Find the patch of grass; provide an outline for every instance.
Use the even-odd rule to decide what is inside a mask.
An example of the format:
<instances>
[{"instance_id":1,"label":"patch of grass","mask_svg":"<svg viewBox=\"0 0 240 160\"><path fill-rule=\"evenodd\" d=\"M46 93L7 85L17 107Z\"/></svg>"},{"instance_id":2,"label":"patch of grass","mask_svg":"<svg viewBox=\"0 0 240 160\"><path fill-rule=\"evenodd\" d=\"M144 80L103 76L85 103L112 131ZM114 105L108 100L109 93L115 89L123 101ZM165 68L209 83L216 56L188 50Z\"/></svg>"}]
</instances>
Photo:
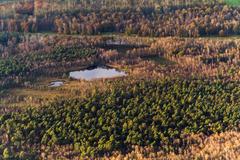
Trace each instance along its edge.
<instances>
[{"instance_id":1,"label":"patch of grass","mask_svg":"<svg viewBox=\"0 0 240 160\"><path fill-rule=\"evenodd\" d=\"M37 106L41 105L42 102L46 103L53 100L58 97L62 96L66 96L66 94L61 92L57 90L38 89L30 88L15 88L17 89L12 89L8 90L8 96L7 94L8 100L4 102L5 105L10 106L17 106L21 108L21 107L32 106Z\"/></svg>"},{"instance_id":2,"label":"patch of grass","mask_svg":"<svg viewBox=\"0 0 240 160\"><path fill-rule=\"evenodd\" d=\"M225 4L226 3L230 5L234 5L232 6L236 5L239 6L240 5L240 1L238 0L225 0Z\"/></svg>"},{"instance_id":3,"label":"patch of grass","mask_svg":"<svg viewBox=\"0 0 240 160\"><path fill-rule=\"evenodd\" d=\"M72 81L68 79L62 79L58 77L52 78L54 77L40 77L34 84L34 86L29 87L25 87L13 88L5 90L2 92L0 89L0 100L1 104L9 107L16 106L20 108L25 106L25 108L29 106L38 107L53 101L58 98L60 97L69 98L77 98L81 97L84 98L90 95L91 91L97 88L102 91L109 87L105 87L104 82L100 81L89 82L73 81ZM64 85L60 87L48 87L51 81L56 81L57 80L64 81ZM2 97L2 102L1 100Z\"/></svg>"}]
</instances>

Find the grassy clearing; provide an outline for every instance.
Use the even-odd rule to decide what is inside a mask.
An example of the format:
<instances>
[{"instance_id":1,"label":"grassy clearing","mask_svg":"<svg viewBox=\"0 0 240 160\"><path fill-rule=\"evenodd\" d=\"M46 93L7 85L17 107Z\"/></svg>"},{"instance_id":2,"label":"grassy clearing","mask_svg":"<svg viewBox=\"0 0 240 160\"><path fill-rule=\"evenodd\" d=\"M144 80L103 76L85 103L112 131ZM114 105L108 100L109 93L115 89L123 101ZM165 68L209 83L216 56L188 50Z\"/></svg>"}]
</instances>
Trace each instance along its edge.
<instances>
[{"instance_id":1,"label":"grassy clearing","mask_svg":"<svg viewBox=\"0 0 240 160\"><path fill-rule=\"evenodd\" d=\"M16 106L21 108L22 107L27 107L29 106L38 107L46 104L60 98L85 98L89 96L93 93L102 91L106 90L107 87L104 86L109 85L105 82L109 80L98 80L89 82L87 81L82 81L65 79L45 77L43 77L38 79L34 85L34 86L30 87L14 88L6 90L4 90L4 93L0 93L0 97L3 101L2 100L1 104L9 107L13 107ZM54 81L63 81L64 85L60 87L49 87L50 83ZM96 90L93 92L91 91Z\"/></svg>"},{"instance_id":2,"label":"grassy clearing","mask_svg":"<svg viewBox=\"0 0 240 160\"><path fill-rule=\"evenodd\" d=\"M7 95L4 102L3 101L3 105L10 106L24 107L29 106L36 106L36 107L44 103L44 104L53 100L57 98L57 97L66 96L66 94L59 92L61 91L53 90L49 90L51 89L45 90L30 88L18 88L16 89L12 89L7 91Z\"/></svg>"},{"instance_id":3,"label":"grassy clearing","mask_svg":"<svg viewBox=\"0 0 240 160\"><path fill-rule=\"evenodd\" d=\"M226 3L233 6L239 6L240 5L240 1L238 0L225 0Z\"/></svg>"}]
</instances>

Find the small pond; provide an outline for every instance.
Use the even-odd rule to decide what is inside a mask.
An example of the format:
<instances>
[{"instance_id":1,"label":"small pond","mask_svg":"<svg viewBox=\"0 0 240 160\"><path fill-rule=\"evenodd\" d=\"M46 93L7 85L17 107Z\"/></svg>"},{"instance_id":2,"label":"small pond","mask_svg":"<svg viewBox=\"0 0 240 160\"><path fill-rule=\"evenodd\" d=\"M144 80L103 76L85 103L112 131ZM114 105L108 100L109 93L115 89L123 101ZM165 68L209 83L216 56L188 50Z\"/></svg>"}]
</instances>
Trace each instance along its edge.
<instances>
[{"instance_id":1,"label":"small pond","mask_svg":"<svg viewBox=\"0 0 240 160\"><path fill-rule=\"evenodd\" d=\"M96 79L106 78L110 78L121 77L128 75L125 72L116 70L117 69L112 69L101 67L96 67L98 68L83 70L70 72L70 78L82 80L86 80L88 81Z\"/></svg>"},{"instance_id":2,"label":"small pond","mask_svg":"<svg viewBox=\"0 0 240 160\"><path fill-rule=\"evenodd\" d=\"M55 82L51 82L49 86L50 87L59 87L64 85L64 82L60 81L53 81Z\"/></svg>"}]
</instances>

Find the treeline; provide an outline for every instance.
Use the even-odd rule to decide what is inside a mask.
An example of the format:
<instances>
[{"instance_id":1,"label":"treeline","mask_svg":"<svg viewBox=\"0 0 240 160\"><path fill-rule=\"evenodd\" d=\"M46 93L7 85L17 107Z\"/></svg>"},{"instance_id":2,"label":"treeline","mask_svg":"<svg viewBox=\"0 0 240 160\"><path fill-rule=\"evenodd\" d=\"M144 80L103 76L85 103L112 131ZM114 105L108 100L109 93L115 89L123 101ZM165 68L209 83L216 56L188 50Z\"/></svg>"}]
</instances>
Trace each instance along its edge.
<instances>
[{"instance_id":1,"label":"treeline","mask_svg":"<svg viewBox=\"0 0 240 160\"><path fill-rule=\"evenodd\" d=\"M66 68L80 64L84 67L93 64L119 63L117 65L121 64L123 68L127 66L131 67L135 64L138 64L152 58L159 59L162 57L173 62L178 65L174 68L169 67L164 71L158 71L161 72L165 72L163 74L179 72L188 77L188 74L199 72L198 75L211 75L215 77L220 74L224 77L236 78L240 76L238 72L239 68L238 61L239 63L240 58L238 54L240 51L239 47L240 43L239 39L227 39L201 38L197 39L191 38L137 38L130 36L65 36L48 34L27 34L23 35L17 34L8 34L2 34L3 39L0 45L0 56L6 60L14 58L21 65L30 66L31 71L40 69L47 74L46 69L51 73L51 69L61 66L65 66ZM153 66L148 70L152 71L156 70L159 66ZM145 68L148 66L146 63ZM1 69L5 72L5 69Z\"/></svg>"},{"instance_id":2,"label":"treeline","mask_svg":"<svg viewBox=\"0 0 240 160\"><path fill-rule=\"evenodd\" d=\"M124 45L139 48L137 47L141 46L151 45L152 40L145 38L136 37L122 36L67 36L55 34L26 34L18 33L2 32L0 35L0 57L3 58L19 55L37 54L48 53L52 51L57 47L60 46L69 48L73 47L74 48L78 47L79 48L110 48L107 46L120 46Z\"/></svg>"},{"instance_id":3,"label":"treeline","mask_svg":"<svg viewBox=\"0 0 240 160\"><path fill-rule=\"evenodd\" d=\"M109 32L113 32L129 34L136 34L142 36L152 36L156 37L167 36L172 36L195 37L207 35L218 35L222 36L234 34L239 34L239 27L238 18L240 10L226 6L203 6L199 7L191 7L169 10L164 9L160 11L155 10L151 8L142 9L138 11L132 10L108 13L105 12L85 14L81 14L74 16L57 17L54 21L55 26L57 33L74 34L89 34L89 35L102 33Z\"/></svg>"},{"instance_id":4,"label":"treeline","mask_svg":"<svg viewBox=\"0 0 240 160\"><path fill-rule=\"evenodd\" d=\"M153 74L157 76L164 77L168 76L172 77L179 76L187 78L192 77L198 77L224 79L238 80L240 77L239 67L240 55L239 57L240 50L238 46L240 41L237 39L230 39L208 38L182 38L171 37L167 38L160 38L153 42L150 47L140 48L127 51L128 60L126 59L122 61L122 68L126 65L139 64L137 69L135 70L137 74L141 75L145 72L147 74ZM169 65L163 69L162 67L159 67L159 61L164 63L168 61L176 63L173 65ZM147 62L143 63L142 62L143 60L147 60Z\"/></svg>"},{"instance_id":5,"label":"treeline","mask_svg":"<svg viewBox=\"0 0 240 160\"><path fill-rule=\"evenodd\" d=\"M86 48L70 47L70 48L58 46L48 52L43 52L35 51L37 52L32 52L26 55L17 55L8 57L0 60L0 89L4 89L11 88L18 86L24 86L26 85L25 81L30 81L34 80L38 77L46 75L49 76L57 75L61 75L65 73L69 68L78 66L79 67L87 67L92 65L96 63L100 63L103 59L97 57L104 51L96 48ZM64 71L63 68L67 68Z\"/></svg>"},{"instance_id":6,"label":"treeline","mask_svg":"<svg viewBox=\"0 0 240 160\"><path fill-rule=\"evenodd\" d=\"M1 16L8 16L22 14L38 15L42 15L51 12L63 12L75 10L81 10L85 9L90 10L97 10L108 9L113 10L127 8L151 7L157 8L167 6L186 6L204 4L221 4L228 1L229 0L210 0L212 1L204 0L173 0L175 1L169 0L152 0L148 1L142 0L87 0L89 1L83 0L61 0L63 1L55 0L50 0L46 1L40 0L15 0L7 1L3 0L4 4L1 4L0 8L4 11L0 13ZM0 3L2 2L1 0Z\"/></svg>"},{"instance_id":7,"label":"treeline","mask_svg":"<svg viewBox=\"0 0 240 160\"><path fill-rule=\"evenodd\" d=\"M8 46L10 44L8 43L12 43L16 44L20 42L20 35L17 33L2 32L0 34L0 45L4 46Z\"/></svg>"},{"instance_id":8,"label":"treeline","mask_svg":"<svg viewBox=\"0 0 240 160\"><path fill-rule=\"evenodd\" d=\"M18 75L20 76L25 72L27 72L28 68L26 65L20 64L20 62L15 59L10 58L6 60L0 60L0 77L1 77L0 79L2 79L7 76L11 75L12 76Z\"/></svg>"},{"instance_id":9,"label":"treeline","mask_svg":"<svg viewBox=\"0 0 240 160\"><path fill-rule=\"evenodd\" d=\"M58 154L57 158L55 152L52 157L47 157L51 152L51 148L70 146L65 148L71 149L72 153L65 156L77 155L93 157L110 153L114 151L126 151L130 149L132 145L145 146L153 147L157 150L161 150L166 152L173 151L177 152L188 147L184 137L193 133L202 133L209 135L238 127L240 118L239 109L239 94L240 87L238 82L211 82L199 80L174 80L152 81L142 80L143 81L131 82L124 81L116 83L105 93L100 93L96 92L91 96L83 100L78 99L62 100L57 101L40 109L29 109L17 113L13 112L0 115L0 131L1 139L0 152L3 153L2 158L20 158L24 159L26 157L55 159L64 158L65 150Z\"/></svg>"},{"instance_id":10,"label":"treeline","mask_svg":"<svg viewBox=\"0 0 240 160\"><path fill-rule=\"evenodd\" d=\"M150 48L153 50L161 50L163 51L165 55L169 55L184 56L184 55L191 56L200 56L198 55L207 56L218 56L226 54L238 54L240 51L238 46L240 42L239 40L235 39L236 40L228 39L221 39L201 38L197 39L191 38L159 38L161 39L157 39L154 43L152 43Z\"/></svg>"},{"instance_id":11,"label":"treeline","mask_svg":"<svg viewBox=\"0 0 240 160\"><path fill-rule=\"evenodd\" d=\"M231 35L238 35L240 30L240 9L231 7L226 5L200 5L202 6L176 7L170 7L158 9L151 8L132 9L128 9L112 11L108 10L92 11L77 11L72 13L68 12L61 14L47 14L44 16L27 16L15 18L0 19L0 31L23 32L54 32L64 34L74 34L95 35L109 32L131 34L136 34L142 36L152 36L156 37L167 36L173 36L194 37L216 35L222 36Z\"/></svg>"},{"instance_id":12,"label":"treeline","mask_svg":"<svg viewBox=\"0 0 240 160\"><path fill-rule=\"evenodd\" d=\"M51 52L47 53L34 53L26 55L19 55L3 59L0 60L0 80L5 78L3 77L14 76L20 76L25 75L31 71L37 70L41 68L41 67L45 67L49 66L50 67L56 66L60 64L64 65L64 63L70 63L76 61L80 59L84 59L91 58L102 52L98 49L90 48L83 48L73 47L69 48L63 47L55 47Z\"/></svg>"}]
</instances>

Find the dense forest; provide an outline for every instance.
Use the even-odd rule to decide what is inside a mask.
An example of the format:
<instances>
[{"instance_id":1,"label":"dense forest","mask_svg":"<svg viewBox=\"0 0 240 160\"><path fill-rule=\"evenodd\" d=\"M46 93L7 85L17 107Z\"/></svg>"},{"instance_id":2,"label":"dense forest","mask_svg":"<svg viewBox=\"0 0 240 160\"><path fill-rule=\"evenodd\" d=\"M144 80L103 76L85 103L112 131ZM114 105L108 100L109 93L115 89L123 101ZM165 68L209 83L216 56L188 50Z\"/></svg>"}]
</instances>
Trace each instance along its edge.
<instances>
[{"instance_id":1,"label":"dense forest","mask_svg":"<svg viewBox=\"0 0 240 160\"><path fill-rule=\"evenodd\" d=\"M240 159L240 136L239 132L240 120L239 106L240 102L240 40L238 36L240 32L240 13L239 2L232 0L223 1L219 0L114 0L52 0L46 1L38 0L10 1L0 0L0 153L0 159L14 160L37 159L104 159L108 160L145 159ZM109 78L86 79L72 77L71 72L88 73L99 68L109 71L123 72L124 76ZM93 73L98 76L103 73ZM54 86L55 81L60 86Z\"/></svg>"},{"instance_id":2,"label":"dense forest","mask_svg":"<svg viewBox=\"0 0 240 160\"><path fill-rule=\"evenodd\" d=\"M93 96L83 100L76 99L70 100L62 100L39 109L28 109L20 113L8 113L1 115L0 120L2 138L1 139L1 149L4 153L5 158L9 158L13 155L17 158L31 157L47 155L42 153L40 148L54 147L54 145L72 145L72 151L82 155L92 157L98 154L105 154L117 150L127 150L133 145L148 146L167 151L179 151L185 147L186 143L182 137L192 133L204 133L208 135L226 130L238 125L240 121L239 108L239 85L231 82L226 83L218 82L174 80L168 80L158 81L152 80L150 81L142 81L130 85L116 84L107 92L103 94L94 94ZM28 146L32 146L30 151ZM54 159L58 157L51 157Z\"/></svg>"},{"instance_id":3,"label":"dense forest","mask_svg":"<svg viewBox=\"0 0 240 160\"><path fill-rule=\"evenodd\" d=\"M110 157L118 151L122 154L132 152L133 146L142 147L150 147L151 153L162 153L154 157L163 158L166 153L182 154L195 142L189 142L190 134L202 134L207 137L230 130L238 130L239 120L238 108L239 100L239 55L239 40L220 39L168 38L157 38L148 41L144 38L124 37L115 36L79 37L55 35L27 35L4 33L1 43L5 50L2 54L3 58L0 62L2 82L14 82L22 87L32 88L37 85L23 83L32 77L36 78L48 75L56 69L59 74L65 74L61 67L92 65L93 61L97 64L118 64L120 68L129 67L129 72L135 76L143 75L147 77L109 81L110 86L103 85L105 91L101 91L98 86L92 88L89 95L84 98L78 94L82 88L66 89L60 89L60 92L66 92L71 93L72 98L66 98L62 97L38 108L33 107L17 108L6 107L1 110L0 125L2 157L20 159L28 157L32 159L45 158L56 159L64 157L70 159L76 157ZM154 62L163 57L173 62L164 64ZM120 48L127 47L128 49L124 51L115 48L117 43ZM12 48L16 48L16 52L6 52ZM8 83L5 88L10 88L15 85ZM15 99L22 99L21 97L11 96ZM231 73L224 70L231 68ZM145 65L141 71L141 63ZM198 76L189 76L194 73ZM175 80L176 75L180 78ZM43 50L42 46L46 46Z\"/></svg>"},{"instance_id":4,"label":"dense forest","mask_svg":"<svg viewBox=\"0 0 240 160\"><path fill-rule=\"evenodd\" d=\"M221 4L213 5L215 4L208 4L206 5L199 5L197 8L196 5L184 6L169 6L157 8L149 6L150 7L142 7L136 8L132 7L128 8L127 7L116 10L110 8L105 10L72 10L72 12L66 12L56 11L47 13L40 15L29 15L24 13L29 11L23 11L15 16L0 19L0 31L21 32L54 32L68 34L81 34L94 35L109 32L131 34L136 34L142 36L153 36L157 37L162 36L173 36L194 37L212 35L218 35L222 36L231 35L239 35L239 8Z\"/></svg>"}]
</instances>

